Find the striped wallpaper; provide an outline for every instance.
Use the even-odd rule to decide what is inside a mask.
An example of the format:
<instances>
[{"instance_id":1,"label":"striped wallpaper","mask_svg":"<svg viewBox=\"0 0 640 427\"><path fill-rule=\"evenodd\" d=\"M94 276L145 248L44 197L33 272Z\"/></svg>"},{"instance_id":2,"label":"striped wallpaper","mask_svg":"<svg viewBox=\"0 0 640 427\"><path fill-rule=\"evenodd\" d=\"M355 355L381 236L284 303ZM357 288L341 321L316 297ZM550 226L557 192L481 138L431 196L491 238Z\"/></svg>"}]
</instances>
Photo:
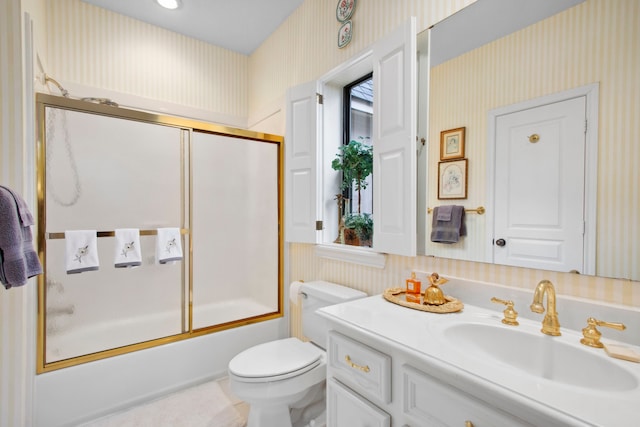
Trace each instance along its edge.
<instances>
[{"instance_id":1,"label":"striped wallpaper","mask_svg":"<svg viewBox=\"0 0 640 427\"><path fill-rule=\"evenodd\" d=\"M33 308L30 304L34 301L35 289L34 280L24 287L6 290L0 285L0 427L25 426L29 424L30 402L28 398L32 389L32 382L27 380L33 370L34 355L29 354L29 342L33 334L29 327L35 325ZM25 163L23 142L25 121L23 111L25 103L22 95L24 80L22 62L22 18L19 0L2 0L0 4L0 185L8 186L23 195L28 202L25 189L26 183L30 181L23 177L23 167Z\"/></svg>"},{"instance_id":2,"label":"striped wallpaper","mask_svg":"<svg viewBox=\"0 0 640 427\"><path fill-rule=\"evenodd\" d=\"M640 144L634 136L640 134L640 32L640 3L635 0L588 0L582 4L560 14L435 68L431 77L436 88L431 95L432 105L439 105L438 99L445 96L463 100L450 109L431 109L430 141L439 141L439 130L467 126L467 157L471 161L468 207L485 205L485 166L486 112L490 109L600 81L599 170L611 171L599 174L597 271L603 276L640 278L639 192L633 187L640 181L636 165L640 163ZM386 287L401 285L411 270L438 271L445 275L481 280L511 286L531 288L543 278L555 283L559 293L638 307L640 303L640 285L633 281L559 273L440 258L388 256L386 268L382 270L318 257L312 245L292 244L289 258L291 280L323 279L345 284L371 294L381 293ZM325 63L324 72L355 54L405 18L377 3L375 8L361 1L354 17L354 39L345 52L327 43L336 27L333 15L327 17L316 3L307 2L250 58L250 109L255 109L290 86L319 77L317 62ZM438 12L427 8L417 13L420 29L438 21ZM484 234L484 217L472 214L468 218L468 227L479 235ZM291 305L291 334L301 337L298 306ZM484 248L479 238L471 242L472 259L482 259ZM319 52L318 56L297 58L299 52L310 50ZM292 34L306 34L305 38L287 46ZM430 158L438 158L439 144L430 145ZM436 170L432 169L431 183L437 182ZM306 33L299 28L308 26L313 30ZM438 194L433 183L430 194ZM428 206L436 205L435 196Z\"/></svg>"},{"instance_id":3,"label":"striped wallpaper","mask_svg":"<svg viewBox=\"0 0 640 427\"><path fill-rule=\"evenodd\" d=\"M352 18L353 25L353 38L349 45L342 49L337 48L337 36L340 25L336 18L336 0L307 0L272 34L268 40L251 55L249 65L249 110L255 111L275 100L283 98L287 88L318 78L368 47L375 41L395 28L411 16L417 17L417 30L421 31L476 0L359 0Z\"/></svg>"},{"instance_id":4,"label":"striped wallpaper","mask_svg":"<svg viewBox=\"0 0 640 427\"><path fill-rule=\"evenodd\" d=\"M404 286L404 279L410 276L412 270L429 272L436 271L444 276L464 278L533 290L538 282L543 279L550 280L554 285L558 294L568 295L621 305L640 307L640 286L638 282L598 277L503 266L497 266L484 263L420 256L414 258L388 255L384 269L354 265L347 262L321 258L316 255L314 245L302 244L290 244L290 280L325 280L345 285L365 292L371 295L379 294L389 287ZM290 304L290 322L292 335L304 340L300 320L300 304Z\"/></svg>"},{"instance_id":5,"label":"striped wallpaper","mask_svg":"<svg viewBox=\"0 0 640 427\"><path fill-rule=\"evenodd\" d=\"M195 39L191 38L76 0L46 0L47 34L47 73L61 82L69 82L220 113L241 117L248 117L248 57Z\"/></svg>"}]
</instances>

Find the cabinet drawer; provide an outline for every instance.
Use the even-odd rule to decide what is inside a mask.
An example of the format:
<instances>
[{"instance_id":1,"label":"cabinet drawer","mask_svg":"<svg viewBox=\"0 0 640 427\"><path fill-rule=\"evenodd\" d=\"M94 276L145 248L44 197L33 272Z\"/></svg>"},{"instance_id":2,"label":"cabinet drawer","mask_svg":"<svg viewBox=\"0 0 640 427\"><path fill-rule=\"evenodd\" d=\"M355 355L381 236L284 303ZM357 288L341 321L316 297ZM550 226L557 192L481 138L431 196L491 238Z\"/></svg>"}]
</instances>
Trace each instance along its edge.
<instances>
[{"instance_id":1,"label":"cabinet drawer","mask_svg":"<svg viewBox=\"0 0 640 427\"><path fill-rule=\"evenodd\" d=\"M518 427L533 426L516 417L475 398L461 390L444 383L430 376L407 365L402 365L403 394L402 404L404 414L410 416L419 426L464 426L467 421L471 422L474 427L488 427L503 426Z\"/></svg>"},{"instance_id":2,"label":"cabinet drawer","mask_svg":"<svg viewBox=\"0 0 640 427\"><path fill-rule=\"evenodd\" d=\"M334 378L329 378L327 382L327 425L333 427L390 427L390 416L375 405L359 396L354 392L338 382Z\"/></svg>"},{"instance_id":3,"label":"cabinet drawer","mask_svg":"<svg viewBox=\"0 0 640 427\"><path fill-rule=\"evenodd\" d=\"M391 403L391 358L387 355L334 331L330 331L328 347L328 364L332 375L338 378L347 385L357 389L361 393L386 403Z\"/></svg>"}]
</instances>

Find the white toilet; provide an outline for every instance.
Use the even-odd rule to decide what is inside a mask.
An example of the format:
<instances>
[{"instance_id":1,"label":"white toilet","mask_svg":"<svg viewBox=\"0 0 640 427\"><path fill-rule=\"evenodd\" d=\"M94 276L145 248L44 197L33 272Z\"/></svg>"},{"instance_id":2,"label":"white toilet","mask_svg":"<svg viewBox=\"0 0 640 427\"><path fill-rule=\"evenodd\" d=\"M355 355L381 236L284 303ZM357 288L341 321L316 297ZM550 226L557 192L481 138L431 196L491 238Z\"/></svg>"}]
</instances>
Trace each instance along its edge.
<instances>
[{"instance_id":1,"label":"white toilet","mask_svg":"<svg viewBox=\"0 0 640 427\"><path fill-rule=\"evenodd\" d=\"M327 340L327 330L323 318L314 312L319 308L360 298L366 297L366 293L328 282L316 281L302 284L299 289L302 299L302 322L303 334L312 342L304 342L296 338L290 338L269 342L252 347L236 355L228 365L230 387L235 395L249 404L250 408L247 427L292 427L292 414L296 412L295 419L308 405L324 407L324 396L326 373L325 349Z\"/></svg>"}]
</instances>

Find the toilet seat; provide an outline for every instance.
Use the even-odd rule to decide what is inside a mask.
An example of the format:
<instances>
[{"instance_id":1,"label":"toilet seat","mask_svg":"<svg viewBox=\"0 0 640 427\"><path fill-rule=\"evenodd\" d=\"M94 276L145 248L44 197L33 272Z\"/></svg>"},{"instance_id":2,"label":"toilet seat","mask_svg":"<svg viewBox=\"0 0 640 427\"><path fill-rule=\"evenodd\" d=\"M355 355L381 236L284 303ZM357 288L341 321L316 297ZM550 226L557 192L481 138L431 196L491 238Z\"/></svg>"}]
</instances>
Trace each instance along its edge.
<instances>
[{"instance_id":1,"label":"toilet seat","mask_svg":"<svg viewBox=\"0 0 640 427\"><path fill-rule=\"evenodd\" d=\"M235 356L229 363L229 372L235 376L239 381L248 382L261 382L282 380L300 375L320 365L322 361L323 351L308 342L303 342L296 338L288 338L258 345L248 349Z\"/></svg>"}]
</instances>

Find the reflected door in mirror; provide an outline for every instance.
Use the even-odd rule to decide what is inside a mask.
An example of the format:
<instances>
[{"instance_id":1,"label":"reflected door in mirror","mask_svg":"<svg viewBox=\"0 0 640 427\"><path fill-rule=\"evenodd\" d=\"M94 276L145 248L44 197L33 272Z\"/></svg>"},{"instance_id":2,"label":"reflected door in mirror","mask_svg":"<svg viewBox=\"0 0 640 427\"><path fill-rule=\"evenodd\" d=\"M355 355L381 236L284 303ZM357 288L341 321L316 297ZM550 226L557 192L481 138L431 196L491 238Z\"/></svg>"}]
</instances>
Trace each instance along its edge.
<instances>
[{"instance_id":1,"label":"reflected door in mirror","mask_svg":"<svg viewBox=\"0 0 640 427\"><path fill-rule=\"evenodd\" d=\"M585 124L585 96L498 116L496 123L495 220L495 235L496 243L493 248L494 261L500 264L558 271L583 270L584 222L583 208L584 200Z\"/></svg>"}]
</instances>

